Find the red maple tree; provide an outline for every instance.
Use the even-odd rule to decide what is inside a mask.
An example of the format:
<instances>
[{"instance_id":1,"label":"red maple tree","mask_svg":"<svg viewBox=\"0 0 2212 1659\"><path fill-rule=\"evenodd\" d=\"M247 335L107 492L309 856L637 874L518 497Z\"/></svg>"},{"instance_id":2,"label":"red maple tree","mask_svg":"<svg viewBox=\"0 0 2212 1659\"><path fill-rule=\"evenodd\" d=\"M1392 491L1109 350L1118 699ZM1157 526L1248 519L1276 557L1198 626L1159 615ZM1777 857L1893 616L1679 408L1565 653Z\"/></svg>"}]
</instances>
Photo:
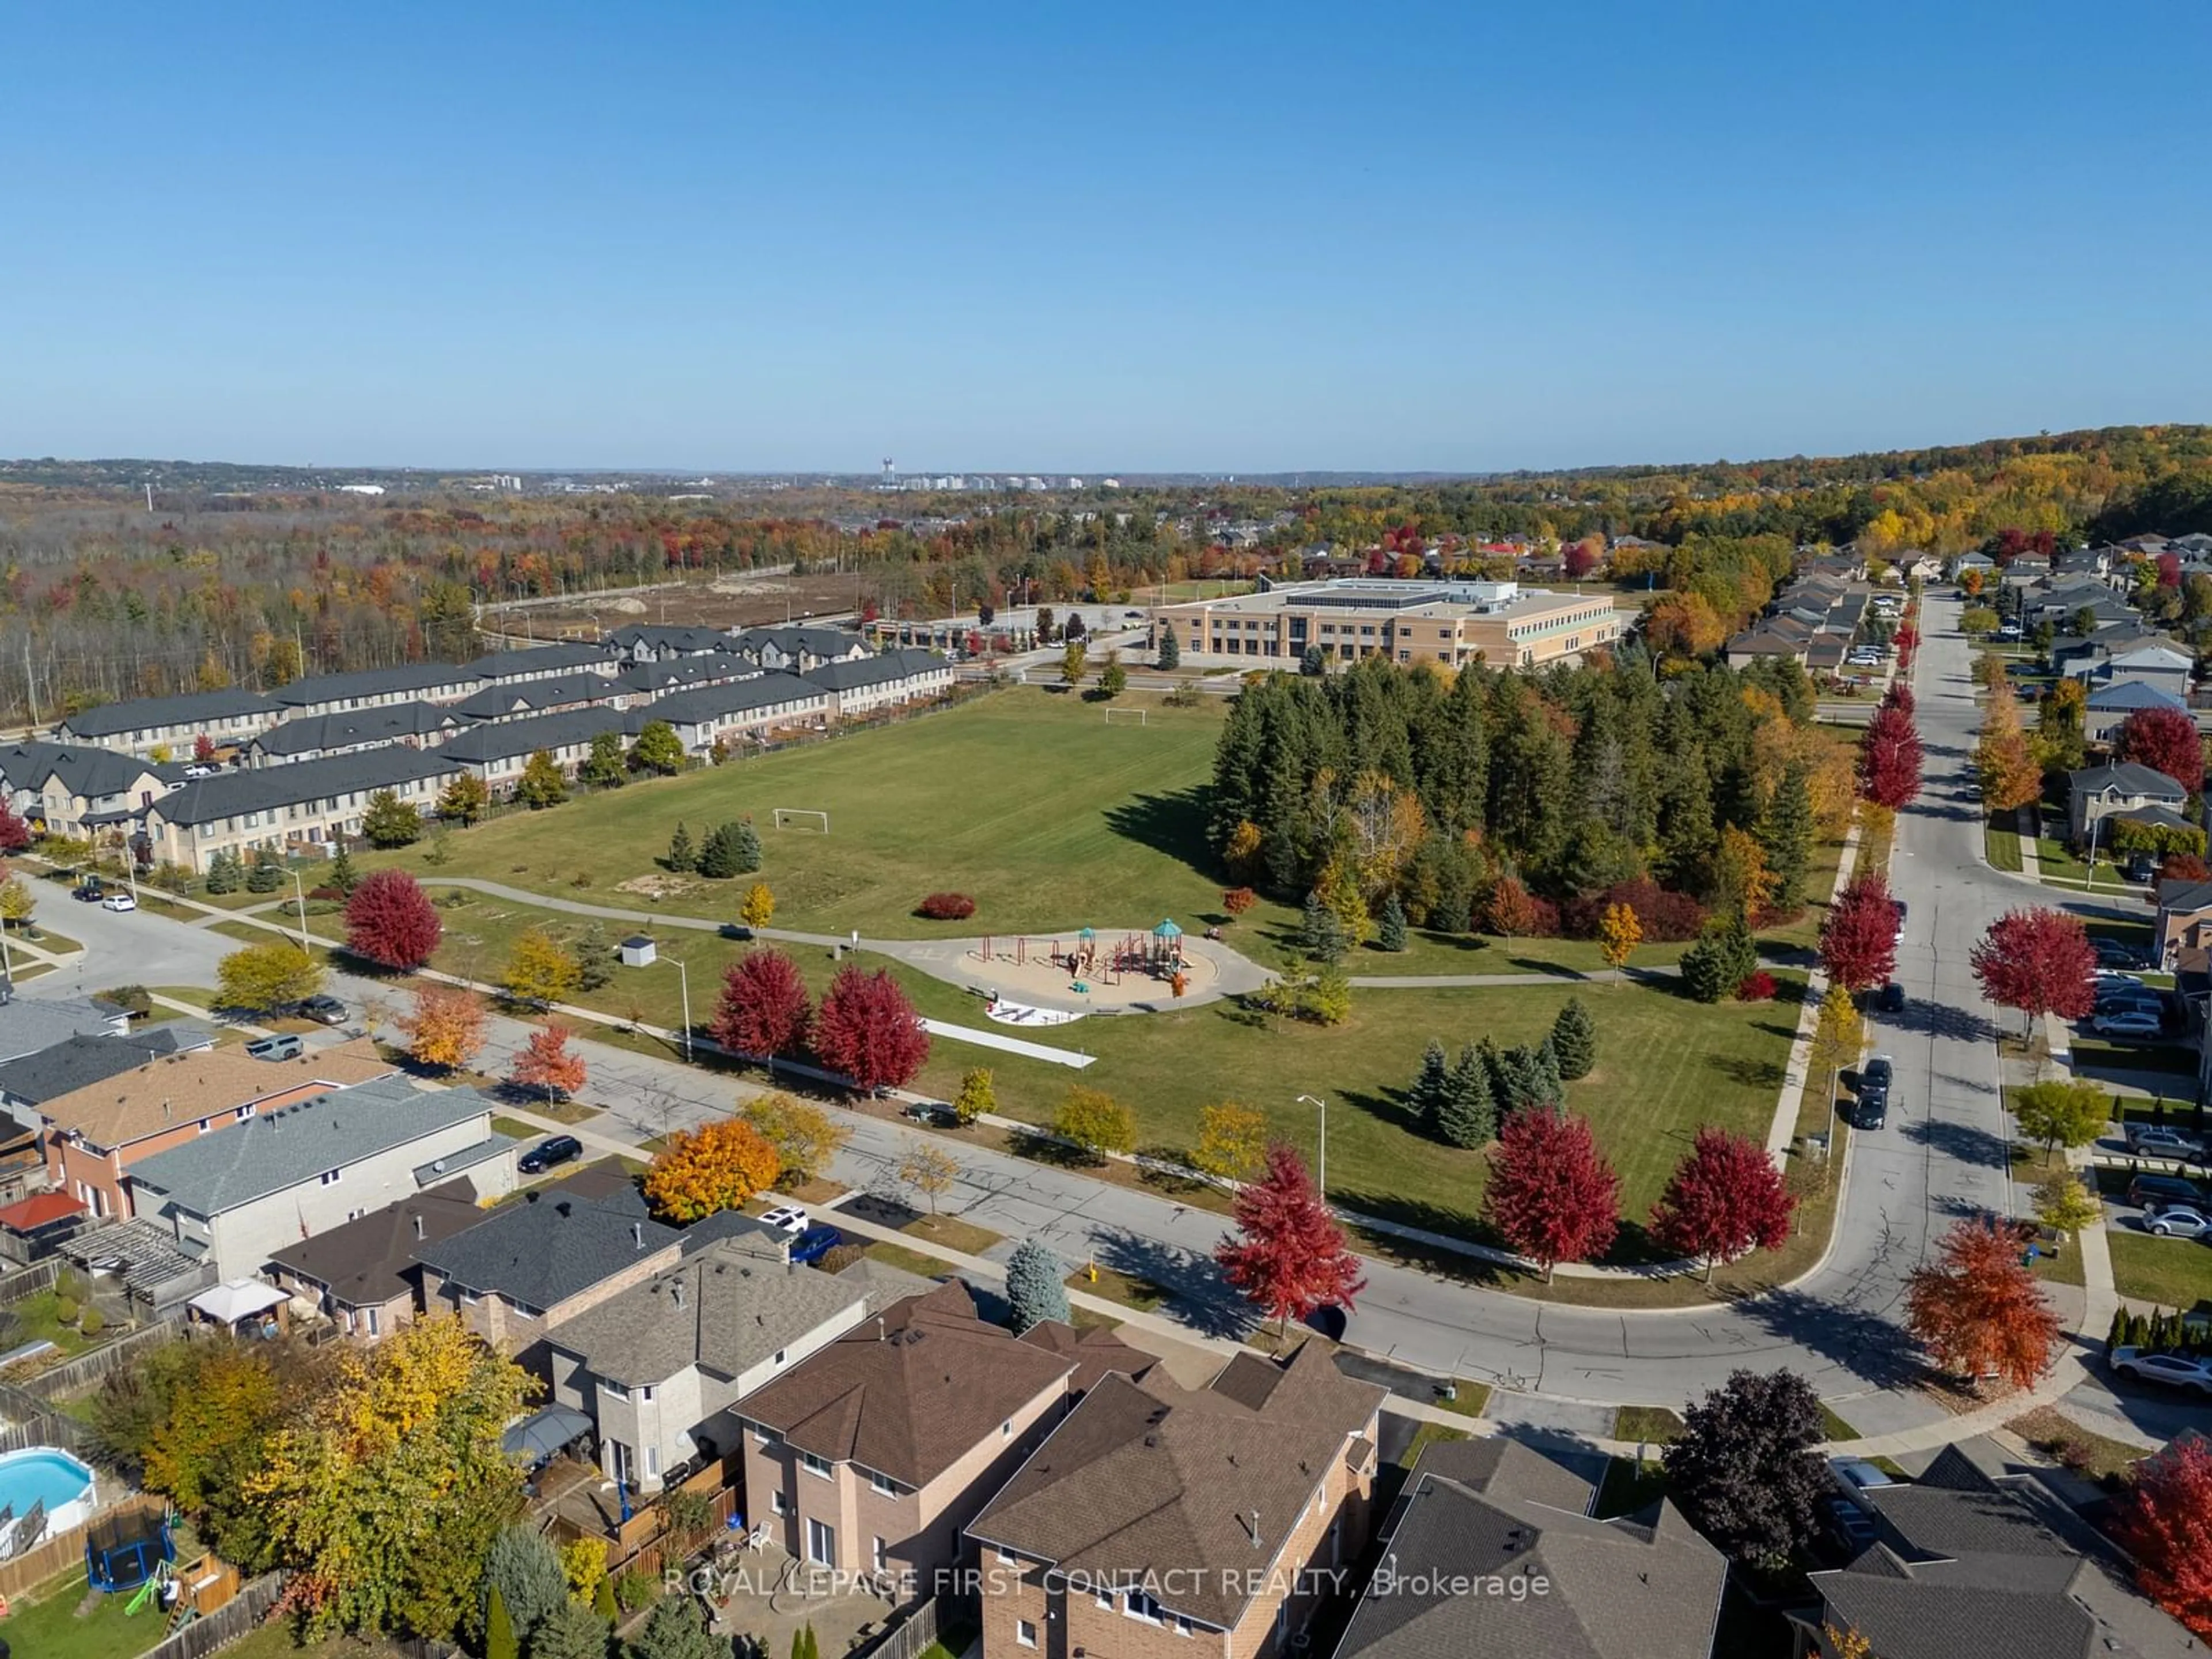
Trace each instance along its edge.
<instances>
[{"instance_id":1,"label":"red maple tree","mask_svg":"<svg viewBox=\"0 0 2212 1659\"><path fill-rule=\"evenodd\" d=\"M1708 1283L1717 1265L1755 1247L1774 1250L1788 1240L1795 1201L1774 1162L1763 1147L1746 1136L1710 1125L1698 1130L1692 1152L1678 1166L1651 1215L1651 1233L1668 1249L1705 1261Z\"/></svg>"},{"instance_id":2,"label":"red maple tree","mask_svg":"<svg viewBox=\"0 0 2212 1659\"><path fill-rule=\"evenodd\" d=\"M2136 1562L2136 1583L2147 1596L2201 1638L2212 1638L2212 1443L2192 1434L2175 1440L2159 1454L2134 1466L2132 1488L2119 1504L2113 1527L2115 1535Z\"/></svg>"},{"instance_id":3,"label":"red maple tree","mask_svg":"<svg viewBox=\"0 0 2212 1659\"><path fill-rule=\"evenodd\" d=\"M15 854L27 850L36 838L27 822L5 799L0 799L0 853Z\"/></svg>"},{"instance_id":4,"label":"red maple tree","mask_svg":"<svg viewBox=\"0 0 2212 1659\"><path fill-rule=\"evenodd\" d=\"M1880 702L1878 709L1899 709L1909 720L1917 711L1916 698L1909 683L1901 678L1893 679ZM1905 643L1905 634L1910 630L1901 629L1897 638L1900 646Z\"/></svg>"},{"instance_id":5,"label":"red maple tree","mask_svg":"<svg viewBox=\"0 0 2212 1659\"><path fill-rule=\"evenodd\" d=\"M1940 1243L1938 1261L1914 1269L1906 1285L1906 1327L1944 1369L1971 1380L1994 1376L2022 1390L2031 1388L2050 1368L2063 1326L2045 1298L2040 1285L2022 1261L2020 1235L2014 1226L1987 1218L1969 1218L1956 1224Z\"/></svg>"},{"instance_id":6,"label":"red maple tree","mask_svg":"<svg viewBox=\"0 0 2212 1659\"><path fill-rule=\"evenodd\" d=\"M349 898L344 910L348 951L364 959L394 970L410 971L428 963L440 943L443 929L438 913L415 878L401 870L380 870L365 877Z\"/></svg>"},{"instance_id":7,"label":"red maple tree","mask_svg":"<svg viewBox=\"0 0 2212 1659\"><path fill-rule=\"evenodd\" d=\"M1215 1259L1230 1279L1266 1316L1275 1318L1285 1335L1291 1318L1303 1319L1322 1307L1340 1306L1349 1310L1365 1285L1364 1273L1295 1149L1278 1142L1267 1149L1266 1175L1240 1189L1233 1209L1238 1231L1216 1246Z\"/></svg>"},{"instance_id":8,"label":"red maple tree","mask_svg":"<svg viewBox=\"0 0 2212 1659\"><path fill-rule=\"evenodd\" d=\"M1876 869L1854 878L1837 899L1823 925L1818 943L1822 965L1831 981L1856 994L1886 981L1894 972L1898 923L1895 903L1882 872Z\"/></svg>"},{"instance_id":9,"label":"red maple tree","mask_svg":"<svg viewBox=\"0 0 2212 1659\"><path fill-rule=\"evenodd\" d=\"M1585 1119L1539 1109L1516 1112L1499 1133L1486 1194L1486 1215L1509 1248L1540 1265L1547 1283L1559 1261L1589 1261L1609 1249L1618 1231L1620 1178L1600 1153Z\"/></svg>"},{"instance_id":10,"label":"red maple tree","mask_svg":"<svg viewBox=\"0 0 2212 1659\"><path fill-rule=\"evenodd\" d=\"M814 1018L812 1047L823 1064L848 1078L856 1088L865 1091L902 1085L915 1075L927 1057L931 1042L915 1009L886 969L866 973L850 962L840 969L823 998Z\"/></svg>"},{"instance_id":11,"label":"red maple tree","mask_svg":"<svg viewBox=\"0 0 2212 1659\"><path fill-rule=\"evenodd\" d=\"M1895 811L1916 799L1921 788L1922 747L1910 714L1901 702L1885 701L1870 722L1862 744L1858 769L1859 792L1863 798Z\"/></svg>"},{"instance_id":12,"label":"red maple tree","mask_svg":"<svg viewBox=\"0 0 2212 1659\"><path fill-rule=\"evenodd\" d=\"M587 1072L586 1059L568 1047L572 1033L568 1026L550 1021L532 1033L525 1046L514 1057L509 1081L520 1087L544 1089L550 1102L562 1095L573 1095L583 1086Z\"/></svg>"},{"instance_id":13,"label":"red maple tree","mask_svg":"<svg viewBox=\"0 0 2212 1659\"><path fill-rule=\"evenodd\" d=\"M776 949L757 949L731 964L725 972L720 1001L708 1030L718 1044L738 1054L769 1060L799 1052L805 1043L811 1015L808 994L801 974L791 957Z\"/></svg>"},{"instance_id":14,"label":"red maple tree","mask_svg":"<svg viewBox=\"0 0 2212 1659\"><path fill-rule=\"evenodd\" d=\"M195 736L193 757L196 763L210 763L216 760L218 749L209 733L203 732Z\"/></svg>"},{"instance_id":15,"label":"red maple tree","mask_svg":"<svg viewBox=\"0 0 2212 1659\"><path fill-rule=\"evenodd\" d=\"M2087 1016L2094 1006L2097 957L2081 921L2060 911L2042 907L2009 911L1996 921L1970 956L1972 968L1987 998L1998 1006L2021 1011L2027 1021L2049 1013L2071 1019Z\"/></svg>"},{"instance_id":16,"label":"red maple tree","mask_svg":"<svg viewBox=\"0 0 2212 1659\"><path fill-rule=\"evenodd\" d=\"M2188 793L2198 793L2203 787L2205 769L2202 738L2190 714L2175 708L2145 708L2130 714L2119 726L2113 741L2116 759L2148 767L2176 781Z\"/></svg>"}]
</instances>

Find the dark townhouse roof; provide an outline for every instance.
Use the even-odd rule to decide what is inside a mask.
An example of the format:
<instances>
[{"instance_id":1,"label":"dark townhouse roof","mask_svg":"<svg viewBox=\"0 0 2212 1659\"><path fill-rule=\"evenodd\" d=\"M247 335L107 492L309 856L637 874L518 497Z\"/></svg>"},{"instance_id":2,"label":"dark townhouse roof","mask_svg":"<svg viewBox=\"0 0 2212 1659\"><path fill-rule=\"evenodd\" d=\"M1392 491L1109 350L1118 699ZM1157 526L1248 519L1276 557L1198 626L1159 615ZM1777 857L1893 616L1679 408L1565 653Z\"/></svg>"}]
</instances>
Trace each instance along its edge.
<instances>
[{"instance_id":1,"label":"dark townhouse roof","mask_svg":"<svg viewBox=\"0 0 2212 1659\"><path fill-rule=\"evenodd\" d=\"M422 738L452 729L459 723L451 708L417 700L378 707L289 720L255 738L255 747L266 756L281 757Z\"/></svg>"},{"instance_id":2,"label":"dark townhouse roof","mask_svg":"<svg viewBox=\"0 0 2212 1659\"><path fill-rule=\"evenodd\" d=\"M617 672L613 682L627 693L657 695L751 676L762 672L756 662L724 648L711 652L629 664Z\"/></svg>"},{"instance_id":3,"label":"dark townhouse roof","mask_svg":"<svg viewBox=\"0 0 2212 1659\"><path fill-rule=\"evenodd\" d=\"M1425 1449L1406 1489L1373 1583L1355 1608L1334 1659L1459 1659L1474 1653L1504 1659L1708 1659L1726 1581L1727 1562L1664 1498L1637 1516L1601 1522L1588 1516L1595 1491L1589 1484L1517 1441L1494 1439L1433 1443ZM1451 1583L1523 1577L1547 1580L1544 1594L1455 1594Z\"/></svg>"},{"instance_id":4,"label":"dark townhouse roof","mask_svg":"<svg viewBox=\"0 0 2212 1659\"><path fill-rule=\"evenodd\" d=\"M1957 1445L1946 1448L1917 1481L1865 1490L1863 1500L1877 1526L1876 1541L1846 1567L1811 1576L1822 1601L1821 1620L1866 1638L1881 1659L1954 1659L1963 1654L2003 1654L2008 1659L2179 1659L2203 1652L2189 1632L2134 1590L2116 1553L2048 1490L2028 1476L1991 1477Z\"/></svg>"},{"instance_id":5,"label":"dark townhouse roof","mask_svg":"<svg viewBox=\"0 0 2212 1659\"><path fill-rule=\"evenodd\" d=\"M786 1261L786 1240L756 1226L752 1235L726 1237L664 1273L562 1322L547 1334L550 1344L580 1357L594 1376L624 1385L659 1384L692 1365L732 1380L836 1320L855 1318L866 1300L861 1288L807 1266Z\"/></svg>"},{"instance_id":6,"label":"dark townhouse roof","mask_svg":"<svg viewBox=\"0 0 2212 1659\"><path fill-rule=\"evenodd\" d=\"M558 641L532 647L519 648L489 653L461 665L464 672L484 679L494 680L517 675L543 675L608 664L607 653L597 643Z\"/></svg>"},{"instance_id":7,"label":"dark townhouse roof","mask_svg":"<svg viewBox=\"0 0 2212 1659\"><path fill-rule=\"evenodd\" d=\"M479 677L466 666L448 663L419 663L310 677L292 682L267 693L270 702L292 708L369 696L388 696L395 693L419 693L455 686L473 686Z\"/></svg>"},{"instance_id":8,"label":"dark townhouse roof","mask_svg":"<svg viewBox=\"0 0 2212 1659\"><path fill-rule=\"evenodd\" d=\"M652 649L690 653L727 650L731 643L731 635L726 631L705 626L689 625L630 624L613 629L605 637L605 647L625 650L641 644Z\"/></svg>"},{"instance_id":9,"label":"dark townhouse roof","mask_svg":"<svg viewBox=\"0 0 2212 1659\"><path fill-rule=\"evenodd\" d=\"M45 1048L0 1064L0 1095L36 1106L136 1069L169 1054L213 1048L213 1031L195 1021L173 1021L149 1025L126 1037L101 1033L77 1035Z\"/></svg>"},{"instance_id":10,"label":"dark townhouse roof","mask_svg":"<svg viewBox=\"0 0 2212 1659\"><path fill-rule=\"evenodd\" d=\"M434 750L420 750L401 744L310 761L233 771L188 782L157 801L153 809L167 823L191 825L337 798L360 792L364 793L455 774L460 768Z\"/></svg>"},{"instance_id":11,"label":"dark townhouse roof","mask_svg":"<svg viewBox=\"0 0 2212 1659\"><path fill-rule=\"evenodd\" d=\"M865 644L858 634L837 629L790 626L747 629L735 636L733 649L757 657L765 647L772 645L787 657L797 657L803 653L823 659L838 658Z\"/></svg>"},{"instance_id":12,"label":"dark townhouse roof","mask_svg":"<svg viewBox=\"0 0 2212 1659\"><path fill-rule=\"evenodd\" d=\"M823 688L795 674L776 671L748 678L664 696L639 712L647 717L675 725L696 724L784 703L827 702Z\"/></svg>"},{"instance_id":13,"label":"dark townhouse roof","mask_svg":"<svg viewBox=\"0 0 2212 1659\"><path fill-rule=\"evenodd\" d=\"M92 799L126 791L150 774L168 782L181 775L179 768L161 766L119 751L86 744L60 744L33 740L9 745L0 750L0 777L16 788L40 789L49 777L58 776L72 796Z\"/></svg>"},{"instance_id":14,"label":"dark townhouse roof","mask_svg":"<svg viewBox=\"0 0 2212 1659\"><path fill-rule=\"evenodd\" d=\"M2169 798L2177 801L2185 798L2186 792L2177 780L2138 763L2121 762L2075 771L2069 775L2069 788L2075 793L2100 793L2110 789L2124 794Z\"/></svg>"},{"instance_id":15,"label":"dark townhouse roof","mask_svg":"<svg viewBox=\"0 0 2212 1659\"><path fill-rule=\"evenodd\" d=\"M1092 1584L1197 1584L1162 1601L1170 1611L1226 1631L1239 1624L1257 1587L1243 1570L1272 1567L1336 1464L1373 1451L1361 1438L1388 1392L1345 1376L1319 1343L1307 1342L1282 1362L1241 1353L1205 1389L1186 1390L1158 1369L1138 1382L1114 1373L1103 1377L969 1526L970 1534Z\"/></svg>"},{"instance_id":16,"label":"dark townhouse roof","mask_svg":"<svg viewBox=\"0 0 2212 1659\"><path fill-rule=\"evenodd\" d=\"M567 673L538 678L489 684L451 705L452 713L468 721L498 720L574 704L608 702L622 693L614 678L592 673Z\"/></svg>"},{"instance_id":17,"label":"dark townhouse roof","mask_svg":"<svg viewBox=\"0 0 2212 1659\"><path fill-rule=\"evenodd\" d=\"M69 716L61 725L78 738L111 737L140 730L228 721L257 715L275 718L278 707L264 696L234 689L161 698L142 699L102 705Z\"/></svg>"},{"instance_id":18,"label":"dark townhouse roof","mask_svg":"<svg viewBox=\"0 0 2212 1659\"><path fill-rule=\"evenodd\" d=\"M587 744L600 733L634 734L641 727L647 711L621 709L608 704L511 720L494 721L468 727L439 746L437 752L453 760L477 765L578 744Z\"/></svg>"},{"instance_id":19,"label":"dark townhouse roof","mask_svg":"<svg viewBox=\"0 0 2212 1659\"><path fill-rule=\"evenodd\" d=\"M114 1034L125 1021L121 1012L84 999L42 998L20 994L0 1005L0 1055L10 1060L35 1053L78 1035Z\"/></svg>"},{"instance_id":20,"label":"dark townhouse roof","mask_svg":"<svg viewBox=\"0 0 2212 1659\"><path fill-rule=\"evenodd\" d=\"M853 1462L911 1488L923 1487L983 1441L999 1438L1001 1425L1040 1394L1063 1382L1074 1369L1070 1360L1018 1340L1001 1327L980 1320L966 1287L955 1280L892 1305L749 1396L738 1409L743 1416L779 1431L793 1447L833 1462Z\"/></svg>"},{"instance_id":21,"label":"dark townhouse roof","mask_svg":"<svg viewBox=\"0 0 2212 1659\"><path fill-rule=\"evenodd\" d=\"M578 1189L579 1176L550 1187L532 1188L519 1201L505 1204L476 1225L416 1251L416 1259L474 1294L495 1294L542 1313L625 1268L681 1241L681 1232L651 1218L634 1188Z\"/></svg>"},{"instance_id":22,"label":"dark townhouse roof","mask_svg":"<svg viewBox=\"0 0 2212 1659\"><path fill-rule=\"evenodd\" d=\"M950 663L928 651L908 647L895 649L876 655L854 659L823 662L802 672L800 678L825 689L840 692L898 681L930 672L950 672Z\"/></svg>"},{"instance_id":23,"label":"dark townhouse roof","mask_svg":"<svg viewBox=\"0 0 2212 1659\"><path fill-rule=\"evenodd\" d=\"M334 1301L349 1308L385 1303L410 1289L416 1267L415 1251L479 1223L485 1215L467 1181L457 1181L428 1189L272 1254L271 1261L301 1278L323 1285Z\"/></svg>"}]
</instances>

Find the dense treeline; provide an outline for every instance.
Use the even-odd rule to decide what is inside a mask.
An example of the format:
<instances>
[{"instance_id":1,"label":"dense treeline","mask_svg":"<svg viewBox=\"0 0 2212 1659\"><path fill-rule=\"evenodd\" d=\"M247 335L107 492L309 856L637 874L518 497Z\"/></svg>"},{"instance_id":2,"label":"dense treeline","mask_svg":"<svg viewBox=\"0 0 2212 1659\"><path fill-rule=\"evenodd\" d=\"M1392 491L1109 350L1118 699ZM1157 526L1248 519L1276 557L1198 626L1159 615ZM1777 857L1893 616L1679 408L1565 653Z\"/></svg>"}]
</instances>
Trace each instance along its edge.
<instances>
[{"instance_id":1,"label":"dense treeline","mask_svg":"<svg viewBox=\"0 0 2212 1659\"><path fill-rule=\"evenodd\" d=\"M1419 550L1440 545L1452 568L1487 568L1483 544L1513 538L1568 546L1632 535L1661 545L1616 554L1613 574L1626 586L1668 588L1695 599L1668 644L1698 650L1762 604L1798 544L1856 541L1870 550L1962 551L2008 531L2064 539L2212 527L2212 428L2124 428L1857 457L1511 476L1460 483L1297 489L1236 483L1035 494L913 495L817 486L712 501L629 496L284 494L238 470L251 490L225 491L222 478L162 483L152 514L131 489L75 481L123 474L35 463L0 470L0 710L52 717L88 702L234 684L262 689L301 675L472 654L474 604L787 566L851 572L859 601L888 614L940 613L955 603L1114 599L1156 582L1249 573L1282 554L1316 547L1376 554L1382 568L1418 567Z\"/></svg>"},{"instance_id":2,"label":"dense treeline","mask_svg":"<svg viewBox=\"0 0 2212 1659\"><path fill-rule=\"evenodd\" d=\"M1231 875L1286 896L1311 895L1356 934L1396 902L1412 921L1453 932L1498 921L1499 931L1540 932L1547 906L1561 908L1571 930L1590 931L1599 916L1590 900L1636 890L1646 927L1683 913L1663 893L1747 916L1797 908L1814 838L1839 834L1849 820L1853 787L1851 746L1814 726L1812 687L1795 662L1765 659L1744 672L1693 665L1662 678L1632 645L1614 659L1531 675L1469 667L1454 676L1370 658L1336 678L1266 677L1240 694L1218 744L1212 802L1213 844Z\"/></svg>"}]
</instances>

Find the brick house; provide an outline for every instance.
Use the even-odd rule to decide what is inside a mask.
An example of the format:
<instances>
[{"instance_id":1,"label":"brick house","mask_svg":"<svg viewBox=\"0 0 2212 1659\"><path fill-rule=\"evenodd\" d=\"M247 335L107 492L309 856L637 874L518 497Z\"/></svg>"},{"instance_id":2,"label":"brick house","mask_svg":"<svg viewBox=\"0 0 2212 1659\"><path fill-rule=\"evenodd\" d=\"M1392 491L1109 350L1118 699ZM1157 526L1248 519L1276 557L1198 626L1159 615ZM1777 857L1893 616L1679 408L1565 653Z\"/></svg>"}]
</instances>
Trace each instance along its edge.
<instances>
[{"instance_id":1,"label":"brick house","mask_svg":"<svg viewBox=\"0 0 2212 1659\"><path fill-rule=\"evenodd\" d=\"M1382 1389L1345 1376L1319 1343L1304 1343L1284 1361L1239 1353L1202 1389L1185 1389L1156 1367L1139 1377L1107 1374L971 1523L981 1589L983 1659L1072 1659L1074 1655L1277 1659L1304 1645L1314 1617L1342 1590L1370 1534Z\"/></svg>"},{"instance_id":2,"label":"brick house","mask_svg":"<svg viewBox=\"0 0 2212 1659\"><path fill-rule=\"evenodd\" d=\"M362 1340L374 1340L412 1320L420 1310L421 1269L414 1252L480 1223L485 1218L474 1187L458 1179L423 1191L271 1254L271 1276L279 1286L314 1304L341 1329Z\"/></svg>"},{"instance_id":3,"label":"brick house","mask_svg":"<svg viewBox=\"0 0 2212 1659\"><path fill-rule=\"evenodd\" d=\"M968 1289L956 1280L892 1304L741 1402L746 1500L755 1522L769 1525L791 1555L822 1571L886 1577L910 1593L931 1595L963 1559L966 1526L1022 1460L1033 1453L1066 1411L1074 1361L979 1319Z\"/></svg>"}]
</instances>

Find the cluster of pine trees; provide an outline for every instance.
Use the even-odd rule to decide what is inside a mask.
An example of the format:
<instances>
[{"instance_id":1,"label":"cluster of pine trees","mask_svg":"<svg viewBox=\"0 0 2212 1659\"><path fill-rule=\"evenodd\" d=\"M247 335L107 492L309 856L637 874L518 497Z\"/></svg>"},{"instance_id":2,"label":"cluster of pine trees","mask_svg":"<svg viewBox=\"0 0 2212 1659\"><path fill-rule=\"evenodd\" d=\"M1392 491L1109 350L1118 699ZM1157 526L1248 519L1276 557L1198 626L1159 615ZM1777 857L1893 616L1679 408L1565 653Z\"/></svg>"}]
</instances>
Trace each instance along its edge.
<instances>
[{"instance_id":1,"label":"cluster of pine trees","mask_svg":"<svg viewBox=\"0 0 2212 1659\"><path fill-rule=\"evenodd\" d=\"M1470 666L1455 674L1371 658L1326 679L1273 674L1242 692L1218 742L1212 799L1212 845L1234 878L1332 911L1352 945L1364 942L1392 906L1416 925L1456 932L1483 925L1487 897L1507 880L1558 905L1650 882L1726 913L1757 916L1796 909L1815 841L1847 825L1854 787L1851 744L1814 726L1814 689L1798 664L1765 659L1740 672L1717 664L1657 664L1632 643L1609 660L1533 674Z\"/></svg>"},{"instance_id":2,"label":"cluster of pine trees","mask_svg":"<svg viewBox=\"0 0 2212 1659\"><path fill-rule=\"evenodd\" d=\"M1557 1110L1565 1105L1565 1084L1587 1076L1595 1065L1597 1028L1584 1003L1571 998L1540 1043L1500 1048L1488 1036L1462 1046L1455 1062L1440 1040L1431 1038L1425 1051L1420 1071L1407 1094L1407 1109L1424 1131L1439 1141L1462 1148L1480 1147L1494 1139L1500 1123L1516 1112L1531 1109Z\"/></svg>"},{"instance_id":3,"label":"cluster of pine trees","mask_svg":"<svg viewBox=\"0 0 2212 1659\"><path fill-rule=\"evenodd\" d=\"M696 873L713 879L723 879L758 871L762 864L762 846L757 832L750 817L724 823L709 831L703 842L695 844L687 826L680 821L675 830L664 862L672 872Z\"/></svg>"}]
</instances>

